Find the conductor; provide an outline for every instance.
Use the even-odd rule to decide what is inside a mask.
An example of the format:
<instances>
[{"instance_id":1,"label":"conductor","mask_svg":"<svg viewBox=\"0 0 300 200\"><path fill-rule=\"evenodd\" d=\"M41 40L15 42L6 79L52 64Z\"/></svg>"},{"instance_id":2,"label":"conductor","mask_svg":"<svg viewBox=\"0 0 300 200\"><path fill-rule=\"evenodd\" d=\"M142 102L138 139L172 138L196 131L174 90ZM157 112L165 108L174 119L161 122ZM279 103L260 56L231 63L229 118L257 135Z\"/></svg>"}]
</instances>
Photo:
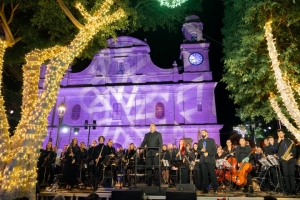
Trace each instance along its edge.
<instances>
[{"instance_id":1,"label":"conductor","mask_svg":"<svg viewBox=\"0 0 300 200\"><path fill-rule=\"evenodd\" d=\"M159 152L161 151L162 145L162 137L161 133L156 131L156 127L154 123L150 124L150 132L146 134L143 141L141 145L141 147L145 147L146 146L148 147L146 153L146 165L148 166L152 165L156 165L155 170L155 185L159 186L159 178L160 176L158 168L159 162ZM151 180L152 174L152 167L148 167L146 168L147 174L147 185L150 186L152 185L152 178ZM154 147L156 148L151 148Z\"/></svg>"}]
</instances>

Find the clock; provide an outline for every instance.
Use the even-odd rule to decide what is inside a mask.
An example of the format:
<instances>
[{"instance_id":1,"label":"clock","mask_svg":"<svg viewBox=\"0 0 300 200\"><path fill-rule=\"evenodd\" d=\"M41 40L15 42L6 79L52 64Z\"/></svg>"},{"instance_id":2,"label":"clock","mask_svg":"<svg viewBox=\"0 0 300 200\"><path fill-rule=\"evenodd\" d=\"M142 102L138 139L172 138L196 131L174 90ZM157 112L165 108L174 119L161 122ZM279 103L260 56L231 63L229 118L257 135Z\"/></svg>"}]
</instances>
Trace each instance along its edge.
<instances>
[{"instance_id":1,"label":"clock","mask_svg":"<svg viewBox=\"0 0 300 200\"><path fill-rule=\"evenodd\" d=\"M196 53L191 53L188 58L189 62L193 65L199 65L203 62L204 58L203 58L202 54L195 52Z\"/></svg>"}]
</instances>

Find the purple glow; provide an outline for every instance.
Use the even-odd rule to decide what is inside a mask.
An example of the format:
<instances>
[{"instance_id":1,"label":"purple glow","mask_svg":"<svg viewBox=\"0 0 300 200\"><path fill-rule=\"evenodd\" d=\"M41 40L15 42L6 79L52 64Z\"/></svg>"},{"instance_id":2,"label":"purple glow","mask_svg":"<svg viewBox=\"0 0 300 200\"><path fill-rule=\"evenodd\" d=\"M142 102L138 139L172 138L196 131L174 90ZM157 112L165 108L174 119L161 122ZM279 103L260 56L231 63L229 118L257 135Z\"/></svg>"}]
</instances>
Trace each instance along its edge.
<instances>
[{"instance_id":1,"label":"purple glow","mask_svg":"<svg viewBox=\"0 0 300 200\"><path fill-rule=\"evenodd\" d=\"M212 81L212 74L209 70L209 64L208 53L209 43L181 44L181 55L184 65L184 73L179 74L177 67L169 69L163 69L154 65L150 58L150 48L146 43L135 38L123 36L118 38L116 43L112 38L108 40L108 48L102 50L97 53L89 66L81 72L77 73L67 72L61 82L61 87L58 94L56 106L51 112L48 119L49 124L48 128L50 135L45 138L43 147L51 136L55 141L58 124L58 105L65 101L66 109L63 119L63 123L71 127L76 127L80 128L79 134L75 134L73 129L66 133L60 132L60 149L64 144L68 144L71 138L77 137L79 142L88 142L88 130L84 126L85 120L88 120L90 126L90 143L101 135L113 140L116 146L122 145L125 149L132 142L139 147L145 134L149 131L149 126L152 122L157 125L157 130L163 134L163 143L178 143L180 138L191 138L194 142L198 142L198 130L207 129L210 137L215 139L217 144L220 144L219 131L222 127L217 121L215 102L214 89L217 83ZM200 52L203 57L203 62L196 66L189 63L187 59L191 52ZM42 87L45 74L45 66L42 66L41 72L40 87ZM96 120L96 129L92 129L92 120Z\"/></svg>"}]
</instances>

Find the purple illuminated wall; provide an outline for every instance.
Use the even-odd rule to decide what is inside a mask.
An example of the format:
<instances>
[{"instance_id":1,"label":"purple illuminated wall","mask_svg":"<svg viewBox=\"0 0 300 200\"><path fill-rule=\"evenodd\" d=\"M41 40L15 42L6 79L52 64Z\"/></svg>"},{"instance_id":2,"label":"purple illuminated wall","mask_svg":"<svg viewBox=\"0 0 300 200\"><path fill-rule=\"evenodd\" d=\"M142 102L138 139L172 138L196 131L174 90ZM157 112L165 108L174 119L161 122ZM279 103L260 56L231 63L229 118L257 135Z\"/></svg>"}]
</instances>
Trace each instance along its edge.
<instances>
[{"instance_id":1,"label":"purple illuminated wall","mask_svg":"<svg viewBox=\"0 0 300 200\"><path fill-rule=\"evenodd\" d=\"M150 49L147 44L135 38L123 36L117 38L117 43L110 39L108 48L98 52L89 66L81 72L77 73L67 72L62 80L56 104L48 117L49 124L48 135L45 139L44 144L51 138L55 145L58 128L58 118L57 107L64 101L67 109L63 119L63 124L73 127L66 132L60 131L60 148L65 144L69 144L70 138L77 137L79 141L88 142L88 129L84 129L84 123L86 119L91 124L96 119L97 129L90 129L90 142L102 135L126 147L132 142L139 146L144 136L149 130L150 123L155 123L158 131L162 133L164 143L177 143L181 137L191 138L197 143L198 129L207 129L210 136L220 143L219 132L223 125L217 124L214 90L217 82L212 82L212 74L209 70L208 51L209 43L181 44L181 56L184 64L185 72L179 75L177 66L171 69L163 69L154 65L149 56ZM188 61L188 54L195 51L202 53L204 60L199 66L192 66ZM43 65L40 82L40 87L43 83L45 67ZM74 127L80 128L79 133L75 136Z\"/></svg>"}]
</instances>

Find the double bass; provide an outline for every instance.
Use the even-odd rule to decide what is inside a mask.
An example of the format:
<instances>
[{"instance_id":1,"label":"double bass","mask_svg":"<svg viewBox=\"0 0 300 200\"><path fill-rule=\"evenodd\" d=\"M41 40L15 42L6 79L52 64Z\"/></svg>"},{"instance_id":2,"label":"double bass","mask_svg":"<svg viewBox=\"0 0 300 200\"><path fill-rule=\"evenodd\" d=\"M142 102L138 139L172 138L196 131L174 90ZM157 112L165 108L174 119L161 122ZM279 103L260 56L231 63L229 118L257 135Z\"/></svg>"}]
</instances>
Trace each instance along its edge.
<instances>
[{"instance_id":1,"label":"double bass","mask_svg":"<svg viewBox=\"0 0 300 200\"><path fill-rule=\"evenodd\" d=\"M243 186L247 185L247 179L248 173L252 170L252 166L250 162L241 162L239 163L240 167L239 170L234 174L232 174L231 179L235 184L239 186ZM255 152L255 149L253 149L247 157L248 157Z\"/></svg>"}]
</instances>

